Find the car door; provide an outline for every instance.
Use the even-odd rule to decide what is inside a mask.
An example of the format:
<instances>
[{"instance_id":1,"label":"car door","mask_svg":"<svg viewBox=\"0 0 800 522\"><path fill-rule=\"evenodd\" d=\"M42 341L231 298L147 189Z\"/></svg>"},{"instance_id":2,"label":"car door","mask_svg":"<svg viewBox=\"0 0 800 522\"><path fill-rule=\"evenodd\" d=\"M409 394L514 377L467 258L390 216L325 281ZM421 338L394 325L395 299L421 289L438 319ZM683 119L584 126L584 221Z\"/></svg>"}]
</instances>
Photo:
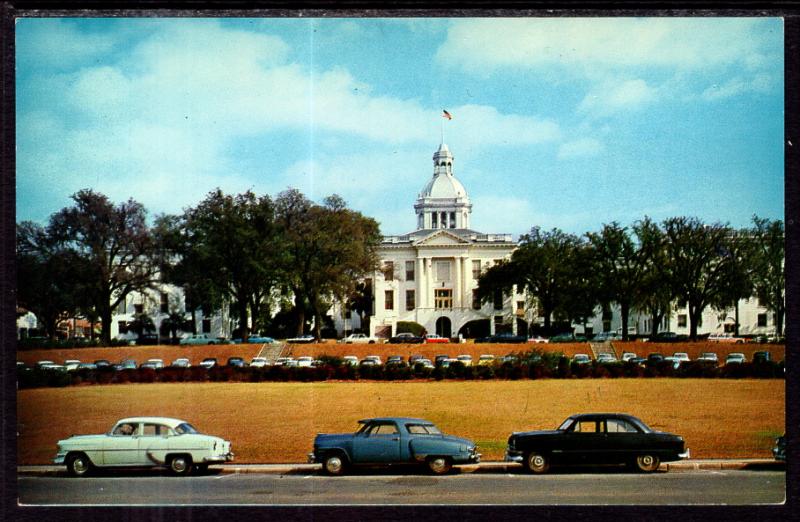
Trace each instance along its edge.
<instances>
[{"instance_id":1,"label":"car door","mask_svg":"<svg viewBox=\"0 0 800 522\"><path fill-rule=\"evenodd\" d=\"M355 436L353 442L353 454L354 462L359 463L383 463L398 462L400 459L400 434L397 425L393 422L388 421L382 422L374 423L367 429Z\"/></svg>"},{"instance_id":2,"label":"car door","mask_svg":"<svg viewBox=\"0 0 800 522\"><path fill-rule=\"evenodd\" d=\"M617 419L609 418L604 423L605 425L606 437L605 443L606 453L605 461L609 463L623 463L628 462L637 455L639 450L645 449L647 445L647 436L638 428L631 423L623 419Z\"/></svg>"},{"instance_id":3,"label":"car door","mask_svg":"<svg viewBox=\"0 0 800 522\"><path fill-rule=\"evenodd\" d=\"M569 431L565 433L562 439L560 460L568 463L579 464L594 464L602 461L604 438L601 422L593 417L588 419L579 419L574 422Z\"/></svg>"},{"instance_id":4,"label":"car door","mask_svg":"<svg viewBox=\"0 0 800 522\"><path fill-rule=\"evenodd\" d=\"M138 438L141 428L140 423L120 423L115 427L107 438L103 450L103 464L110 466L123 466L136 464L138 457Z\"/></svg>"},{"instance_id":5,"label":"car door","mask_svg":"<svg viewBox=\"0 0 800 522\"><path fill-rule=\"evenodd\" d=\"M152 465L163 462L171 441L169 440L170 430L168 426L156 423L144 423L142 433L138 438L138 442L137 463L141 465Z\"/></svg>"}]
</instances>

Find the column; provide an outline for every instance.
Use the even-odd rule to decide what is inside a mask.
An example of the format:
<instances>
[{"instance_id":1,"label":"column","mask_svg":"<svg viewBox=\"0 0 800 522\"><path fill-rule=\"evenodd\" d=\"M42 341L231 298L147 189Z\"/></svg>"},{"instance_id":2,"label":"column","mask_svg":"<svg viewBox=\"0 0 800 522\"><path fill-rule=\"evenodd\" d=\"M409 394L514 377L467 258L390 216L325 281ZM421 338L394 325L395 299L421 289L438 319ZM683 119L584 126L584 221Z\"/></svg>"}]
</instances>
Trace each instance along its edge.
<instances>
[{"instance_id":1,"label":"column","mask_svg":"<svg viewBox=\"0 0 800 522\"><path fill-rule=\"evenodd\" d=\"M512 285L511 298L511 305L512 327L512 334L517 336L517 322L516 299L517 289L516 285Z\"/></svg>"},{"instance_id":2,"label":"column","mask_svg":"<svg viewBox=\"0 0 800 522\"><path fill-rule=\"evenodd\" d=\"M460 308L462 305L461 278L462 280L460 257L454 257L453 261L455 272L455 280L453 286L453 308Z\"/></svg>"},{"instance_id":3,"label":"column","mask_svg":"<svg viewBox=\"0 0 800 522\"><path fill-rule=\"evenodd\" d=\"M468 284L468 280L470 276L470 271L471 269L469 261L469 257L464 256L460 260L462 267L462 307L471 309L472 303L472 296L469 290L470 285Z\"/></svg>"},{"instance_id":4,"label":"column","mask_svg":"<svg viewBox=\"0 0 800 522\"><path fill-rule=\"evenodd\" d=\"M423 306L423 262L422 258L418 257L415 261L416 299L416 303L415 310Z\"/></svg>"}]
</instances>

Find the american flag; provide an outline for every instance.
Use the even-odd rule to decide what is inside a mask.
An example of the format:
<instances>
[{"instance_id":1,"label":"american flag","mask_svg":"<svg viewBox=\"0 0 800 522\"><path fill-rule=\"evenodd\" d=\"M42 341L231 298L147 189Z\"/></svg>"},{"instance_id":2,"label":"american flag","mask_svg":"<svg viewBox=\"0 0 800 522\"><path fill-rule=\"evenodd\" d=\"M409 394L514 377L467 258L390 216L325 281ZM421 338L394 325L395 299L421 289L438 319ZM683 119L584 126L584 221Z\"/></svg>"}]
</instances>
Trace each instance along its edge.
<instances>
[{"instance_id":1,"label":"american flag","mask_svg":"<svg viewBox=\"0 0 800 522\"><path fill-rule=\"evenodd\" d=\"M442 117L448 119L448 120L452 120L452 118L451 114L447 111L443 109L443 112Z\"/></svg>"}]
</instances>

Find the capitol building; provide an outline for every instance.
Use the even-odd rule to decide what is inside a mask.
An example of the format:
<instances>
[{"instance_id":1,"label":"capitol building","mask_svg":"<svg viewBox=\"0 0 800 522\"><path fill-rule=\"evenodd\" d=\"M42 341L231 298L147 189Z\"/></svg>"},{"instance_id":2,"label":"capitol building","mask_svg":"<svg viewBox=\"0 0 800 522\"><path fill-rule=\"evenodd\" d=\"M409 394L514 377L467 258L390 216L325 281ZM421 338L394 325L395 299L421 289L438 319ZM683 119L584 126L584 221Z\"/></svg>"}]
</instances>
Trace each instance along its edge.
<instances>
[{"instance_id":1,"label":"capitol building","mask_svg":"<svg viewBox=\"0 0 800 522\"><path fill-rule=\"evenodd\" d=\"M397 322L416 322L430 332L446 337L471 337L493 333L503 324L506 330L516 332L518 322L514 318L525 313L525 301L522 295L500 296L493 303L481 304L477 294L479 276L484 270L503 259L509 258L517 246L510 234L478 232L470 227L472 204L466 190L454 173L454 157L446 144L441 144L433 156L433 174L419 194L413 207L416 214L417 229L404 235L384 237L378 249L382 269L370 278L374 299L373 308L369 323L369 334L387 338L397 333ZM333 313L338 331L361 329L357 315L340 309Z\"/></svg>"}]
</instances>

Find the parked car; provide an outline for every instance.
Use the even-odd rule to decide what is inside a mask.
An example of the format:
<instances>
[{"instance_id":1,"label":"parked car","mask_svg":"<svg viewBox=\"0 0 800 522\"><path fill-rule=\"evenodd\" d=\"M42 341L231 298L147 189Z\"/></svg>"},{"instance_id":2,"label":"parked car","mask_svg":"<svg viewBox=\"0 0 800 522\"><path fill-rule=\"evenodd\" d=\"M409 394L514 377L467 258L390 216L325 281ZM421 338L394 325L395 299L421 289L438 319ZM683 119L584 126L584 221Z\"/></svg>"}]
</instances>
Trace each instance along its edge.
<instances>
[{"instance_id":1,"label":"parked car","mask_svg":"<svg viewBox=\"0 0 800 522\"><path fill-rule=\"evenodd\" d=\"M424 358L420 358L422 359L418 359L414 362L414 366L418 365L422 365L423 368L429 369L433 369L436 367L435 366L430 359Z\"/></svg>"},{"instance_id":2,"label":"parked car","mask_svg":"<svg viewBox=\"0 0 800 522\"><path fill-rule=\"evenodd\" d=\"M227 366L232 367L243 368L247 366L247 365L245 361L242 357L229 357L226 364Z\"/></svg>"},{"instance_id":3,"label":"parked car","mask_svg":"<svg viewBox=\"0 0 800 522\"><path fill-rule=\"evenodd\" d=\"M712 363L716 366L718 363L718 357L716 353L712 352L702 352L696 361L702 361L706 363Z\"/></svg>"},{"instance_id":4,"label":"parked car","mask_svg":"<svg viewBox=\"0 0 800 522\"><path fill-rule=\"evenodd\" d=\"M593 342L604 342L616 340L621 340L621 335L615 332L602 332L595 335L592 339Z\"/></svg>"},{"instance_id":5,"label":"parked car","mask_svg":"<svg viewBox=\"0 0 800 522\"><path fill-rule=\"evenodd\" d=\"M616 363L618 362L616 356L610 353L601 353L597 355L596 361L601 364Z\"/></svg>"},{"instance_id":6,"label":"parked car","mask_svg":"<svg viewBox=\"0 0 800 522\"><path fill-rule=\"evenodd\" d=\"M768 351L758 351L753 353L752 362L755 363L765 363L771 361L771 353Z\"/></svg>"},{"instance_id":7,"label":"parked car","mask_svg":"<svg viewBox=\"0 0 800 522\"><path fill-rule=\"evenodd\" d=\"M654 352L647 355L647 365L650 366L655 366L662 362L664 360L664 356L660 353Z\"/></svg>"},{"instance_id":8,"label":"parked car","mask_svg":"<svg viewBox=\"0 0 800 522\"><path fill-rule=\"evenodd\" d=\"M572 363L573 362L578 365L591 364L591 358L587 354L579 353L580 354L575 354L572 359Z\"/></svg>"},{"instance_id":9,"label":"parked car","mask_svg":"<svg viewBox=\"0 0 800 522\"><path fill-rule=\"evenodd\" d=\"M299 367L311 367L313 362L314 361L312 357L308 356L301 356L296 359L298 368Z\"/></svg>"},{"instance_id":10,"label":"parked car","mask_svg":"<svg viewBox=\"0 0 800 522\"><path fill-rule=\"evenodd\" d=\"M347 355L343 357L343 362L352 366L357 366L359 363L359 359L355 356L351 355Z\"/></svg>"},{"instance_id":11,"label":"parked car","mask_svg":"<svg viewBox=\"0 0 800 522\"><path fill-rule=\"evenodd\" d=\"M637 357L637 354L633 352L623 352L621 359L624 362L628 362L628 361Z\"/></svg>"},{"instance_id":12,"label":"parked car","mask_svg":"<svg viewBox=\"0 0 800 522\"><path fill-rule=\"evenodd\" d=\"M250 363L250 367L258 368L262 368L267 366L267 359L264 357L253 357Z\"/></svg>"},{"instance_id":13,"label":"parked car","mask_svg":"<svg viewBox=\"0 0 800 522\"><path fill-rule=\"evenodd\" d=\"M358 364L361 366L378 366L381 364L373 359L364 359Z\"/></svg>"},{"instance_id":14,"label":"parked car","mask_svg":"<svg viewBox=\"0 0 800 522\"><path fill-rule=\"evenodd\" d=\"M525 469L533 473L545 473L553 466L565 464L628 464L643 472L657 471L660 463L688 458L690 454L681 436L654 431L639 419L631 415L616 413L588 413L569 416L556 430L512 433L509 437L505 460L522 463Z\"/></svg>"},{"instance_id":15,"label":"parked car","mask_svg":"<svg viewBox=\"0 0 800 522\"><path fill-rule=\"evenodd\" d=\"M528 338L528 342L531 343L537 343L535 344L542 343L547 343L550 341L549 340L543 337L536 335Z\"/></svg>"},{"instance_id":16,"label":"parked car","mask_svg":"<svg viewBox=\"0 0 800 522\"><path fill-rule=\"evenodd\" d=\"M424 337L415 335L409 332L402 332L404 333L399 333L395 336L391 337L388 342L392 344L418 344L424 342Z\"/></svg>"},{"instance_id":17,"label":"parked car","mask_svg":"<svg viewBox=\"0 0 800 522\"><path fill-rule=\"evenodd\" d=\"M392 355L387 358L386 366L393 365L398 365L396 366L404 365L405 363L402 356L396 355Z\"/></svg>"},{"instance_id":18,"label":"parked car","mask_svg":"<svg viewBox=\"0 0 800 522\"><path fill-rule=\"evenodd\" d=\"M673 369L675 370L679 369L682 363L682 361L674 356L665 356L662 360L671 364Z\"/></svg>"},{"instance_id":19,"label":"parked car","mask_svg":"<svg viewBox=\"0 0 800 522\"><path fill-rule=\"evenodd\" d=\"M495 356L490 354L484 354L480 356L477 364L480 366L490 365L494 364L495 360Z\"/></svg>"},{"instance_id":20,"label":"parked car","mask_svg":"<svg viewBox=\"0 0 800 522\"><path fill-rule=\"evenodd\" d=\"M305 334L300 336L292 338L286 339L286 343L299 344L309 344L315 342L315 337L311 334Z\"/></svg>"},{"instance_id":21,"label":"parked car","mask_svg":"<svg viewBox=\"0 0 800 522\"><path fill-rule=\"evenodd\" d=\"M381 341L374 337L370 337L365 334L361 333L353 333L349 335L338 341L339 343L350 344L374 344Z\"/></svg>"},{"instance_id":22,"label":"parked car","mask_svg":"<svg viewBox=\"0 0 800 522\"><path fill-rule=\"evenodd\" d=\"M741 337L737 337L732 333L714 333L709 335L708 340L712 342L731 343L739 344L743 343L747 340Z\"/></svg>"},{"instance_id":23,"label":"parked car","mask_svg":"<svg viewBox=\"0 0 800 522\"><path fill-rule=\"evenodd\" d=\"M671 355L674 357L680 361L682 362L680 363L690 362L690 359L687 353L683 352L675 352Z\"/></svg>"},{"instance_id":24,"label":"parked car","mask_svg":"<svg viewBox=\"0 0 800 522\"><path fill-rule=\"evenodd\" d=\"M107 434L74 436L57 442L57 454L53 462L57 465L65 465L72 476L84 476L97 467L145 467L166 466L174 475L188 475L194 466L203 471L210 464L224 463L234 459L230 442L221 438L199 433L192 425L183 420L161 417L132 417L119 420Z\"/></svg>"},{"instance_id":25,"label":"parked car","mask_svg":"<svg viewBox=\"0 0 800 522\"><path fill-rule=\"evenodd\" d=\"M449 355L441 354L435 356L434 361L435 364L438 365L443 361L449 359Z\"/></svg>"},{"instance_id":26,"label":"parked car","mask_svg":"<svg viewBox=\"0 0 800 522\"><path fill-rule=\"evenodd\" d=\"M205 358L200 362L199 366L203 367L207 369L214 368L212 367L217 366L218 362L216 358L210 357L209 358Z\"/></svg>"},{"instance_id":27,"label":"parked car","mask_svg":"<svg viewBox=\"0 0 800 522\"><path fill-rule=\"evenodd\" d=\"M549 343L564 343L585 342L587 341L586 337L581 335L577 335L570 333L564 333L562 334L556 335L549 338Z\"/></svg>"},{"instance_id":28,"label":"parked car","mask_svg":"<svg viewBox=\"0 0 800 522\"><path fill-rule=\"evenodd\" d=\"M785 439L785 434L775 439L775 445L772 450L773 455L776 460L781 461L786 461L786 456L785 452L786 448Z\"/></svg>"},{"instance_id":29,"label":"parked car","mask_svg":"<svg viewBox=\"0 0 800 522\"><path fill-rule=\"evenodd\" d=\"M183 337L179 340L179 345L209 345L220 344L220 341L216 338L210 335L205 333L199 334L190 334Z\"/></svg>"},{"instance_id":30,"label":"parked car","mask_svg":"<svg viewBox=\"0 0 800 522\"><path fill-rule=\"evenodd\" d=\"M76 359L67 359L69 360L65 360L64 365L67 371L76 371L81 363L81 361Z\"/></svg>"},{"instance_id":31,"label":"parked car","mask_svg":"<svg viewBox=\"0 0 800 522\"><path fill-rule=\"evenodd\" d=\"M137 364L136 360L130 359L123 359L119 364L115 365L115 369L120 370L133 370L137 368Z\"/></svg>"},{"instance_id":32,"label":"parked car","mask_svg":"<svg viewBox=\"0 0 800 522\"><path fill-rule=\"evenodd\" d=\"M277 357L274 364L276 366L296 366L296 364L293 358L291 357Z\"/></svg>"},{"instance_id":33,"label":"parked car","mask_svg":"<svg viewBox=\"0 0 800 522\"><path fill-rule=\"evenodd\" d=\"M501 332L503 333L498 333L484 337L475 339L475 343L523 343L528 342L527 336L515 335L510 332Z\"/></svg>"},{"instance_id":34,"label":"parked car","mask_svg":"<svg viewBox=\"0 0 800 522\"><path fill-rule=\"evenodd\" d=\"M247 337L246 343L251 344L271 344L276 342L272 337L264 336L255 335ZM233 339L233 344L241 344L244 342L241 338Z\"/></svg>"},{"instance_id":35,"label":"parked car","mask_svg":"<svg viewBox=\"0 0 800 522\"><path fill-rule=\"evenodd\" d=\"M678 334L674 332L658 332L654 337L649 338L649 342L669 343L676 342L684 342L688 340L688 335Z\"/></svg>"},{"instance_id":36,"label":"parked car","mask_svg":"<svg viewBox=\"0 0 800 522\"><path fill-rule=\"evenodd\" d=\"M360 420L361 427L354 434L318 434L314 441L313 450L308 456L309 463L321 463L325 472L331 475L342 475L350 466L361 465L421 464L427 466L433 474L445 474L456 464L478 463L481 459L474 441L444 434L432 423L422 419L394 417L386 417Z\"/></svg>"},{"instance_id":37,"label":"parked car","mask_svg":"<svg viewBox=\"0 0 800 522\"><path fill-rule=\"evenodd\" d=\"M434 334L427 334L426 333L424 342L427 343L448 343L450 342L449 338L438 336L440 335Z\"/></svg>"},{"instance_id":38,"label":"parked car","mask_svg":"<svg viewBox=\"0 0 800 522\"><path fill-rule=\"evenodd\" d=\"M731 353L726 356L725 365L736 364L741 364L746 362L746 356L742 353Z\"/></svg>"},{"instance_id":39,"label":"parked car","mask_svg":"<svg viewBox=\"0 0 800 522\"><path fill-rule=\"evenodd\" d=\"M178 368L187 368L191 367L190 359L186 358L177 358L172 362L170 366Z\"/></svg>"},{"instance_id":40,"label":"parked car","mask_svg":"<svg viewBox=\"0 0 800 522\"><path fill-rule=\"evenodd\" d=\"M111 366L111 362L105 359L98 359L100 360L95 360L94 363L98 368Z\"/></svg>"},{"instance_id":41,"label":"parked car","mask_svg":"<svg viewBox=\"0 0 800 522\"><path fill-rule=\"evenodd\" d=\"M136 338L136 345L156 345L160 343L160 339L158 334L154 333L143 333Z\"/></svg>"},{"instance_id":42,"label":"parked car","mask_svg":"<svg viewBox=\"0 0 800 522\"><path fill-rule=\"evenodd\" d=\"M89 362L85 363L80 363L77 369L78 370L95 370L97 369L97 365L93 363L87 363Z\"/></svg>"},{"instance_id":43,"label":"parked car","mask_svg":"<svg viewBox=\"0 0 800 522\"><path fill-rule=\"evenodd\" d=\"M370 360L374 361L377 365L379 365L383 364L381 359L379 356L375 355L369 355L365 357L365 360Z\"/></svg>"},{"instance_id":44,"label":"parked car","mask_svg":"<svg viewBox=\"0 0 800 522\"><path fill-rule=\"evenodd\" d=\"M456 356L456 360L460 362L466 366L472 366L473 359L472 359L471 355L465 354L464 354Z\"/></svg>"}]
</instances>

